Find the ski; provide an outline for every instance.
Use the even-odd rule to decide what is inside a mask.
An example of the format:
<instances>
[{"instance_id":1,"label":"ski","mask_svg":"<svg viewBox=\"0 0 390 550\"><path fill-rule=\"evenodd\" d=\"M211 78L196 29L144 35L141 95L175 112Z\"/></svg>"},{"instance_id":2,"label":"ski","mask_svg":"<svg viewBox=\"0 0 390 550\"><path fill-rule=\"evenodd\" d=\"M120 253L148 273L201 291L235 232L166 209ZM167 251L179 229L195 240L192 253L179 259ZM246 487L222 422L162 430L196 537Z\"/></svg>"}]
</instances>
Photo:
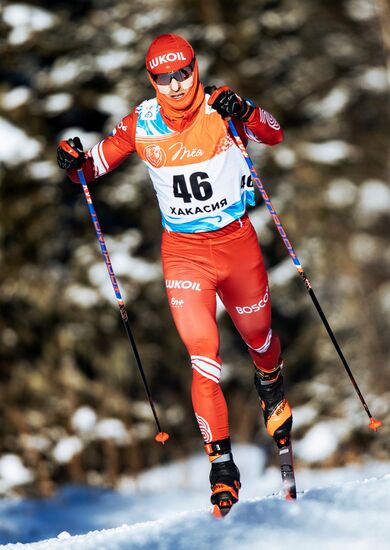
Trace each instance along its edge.
<instances>
[{"instance_id":1,"label":"ski","mask_svg":"<svg viewBox=\"0 0 390 550\"><path fill-rule=\"evenodd\" d=\"M290 437L285 437L276 441L278 448L279 459L283 486L282 491L283 497L287 500L295 500L297 497L296 483L295 478L293 461L292 444ZM213 506L212 515L218 519L223 519L230 511L233 506L238 500L238 496L232 488L221 484L217 487L212 499Z\"/></svg>"},{"instance_id":2,"label":"ski","mask_svg":"<svg viewBox=\"0 0 390 550\"><path fill-rule=\"evenodd\" d=\"M215 518L219 519L223 519L230 511L232 506L229 504L223 505L221 502L219 505L215 504L213 508L212 514Z\"/></svg>"},{"instance_id":3,"label":"ski","mask_svg":"<svg viewBox=\"0 0 390 550\"><path fill-rule=\"evenodd\" d=\"M294 470L291 437L285 437L280 439L276 442L278 447L280 465L283 487L282 491L285 499L288 500L295 500L297 497L296 484Z\"/></svg>"},{"instance_id":4,"label":"ski","mask_svg":"<svg viewBox=\"0 0 390 550\"><path fill-rule=\"evenodd\" d=\"M213 507L212 513L215 518L219 519L223 519L230 511L232 507L238 500L238 489L240 485L237 486L237 491L231 487L224 484L218 484L213 487L213 494L211 500Z\"/></svg>"}]
</instances>

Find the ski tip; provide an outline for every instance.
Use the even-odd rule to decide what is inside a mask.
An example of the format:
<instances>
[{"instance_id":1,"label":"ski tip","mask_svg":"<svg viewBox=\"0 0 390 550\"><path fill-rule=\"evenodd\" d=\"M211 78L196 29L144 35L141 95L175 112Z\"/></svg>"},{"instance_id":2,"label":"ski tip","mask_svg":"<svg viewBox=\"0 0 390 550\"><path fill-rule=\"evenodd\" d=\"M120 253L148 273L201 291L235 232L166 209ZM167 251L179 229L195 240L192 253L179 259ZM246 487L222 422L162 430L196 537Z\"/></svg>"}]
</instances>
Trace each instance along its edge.
<instances>
[{"instance_id":1,"label":"ski tip","mask_svg":"<svg viewBox=\"0 0 390 550\"><path fill-rule=\"evenodd\" d=\"M290 501L296 500L297 498L296 490L295 487L294 488L290 488L285 494L285 500Z\"/></svg>"},{"instance_id":2,"label":"ski tip","mask_svg":"<svg viewBox=\"0 0 390 550\"><path fill-rule=\"evenodd\" d=\"M370 417L370 419L369 428L373 430L373 431L377 431L379 427L383 426L382 425L382 422L379 420L375 419L372 417Z\"/></svg>"},{"instance_id":3,"label":"ski tip","mask_svg":"<svg viewBox=\"0 0 390 550\"><path fill-rule=\"evenodd\" d=\"M217 519L223 519L229 512L231 508L232 507L224 507L220 508L216 503L213 508L212 515Z\"/></svg>"},{"instance_id":4,"label":"ski tip","mask_svg":"<svg viewBox=\"0 0 390 550\"><path fill-rule=\"evenodd\" d=\"M224 517L221 510L218 506L219 505L214 505L212 513L214 517L218 519L222 519Z\"/></svg>"},{"instance_id":5,"label":"ski tip","mask_svg":"<svg viewBox=\"0 0 390 550\"><path fill-rule=\"evenodd\" d=\"M165 443L169 438L170 437L168 433L164 432L159 432L155 437L155 441L159 442L164 445Z\"/></svg>"}]
</instances>

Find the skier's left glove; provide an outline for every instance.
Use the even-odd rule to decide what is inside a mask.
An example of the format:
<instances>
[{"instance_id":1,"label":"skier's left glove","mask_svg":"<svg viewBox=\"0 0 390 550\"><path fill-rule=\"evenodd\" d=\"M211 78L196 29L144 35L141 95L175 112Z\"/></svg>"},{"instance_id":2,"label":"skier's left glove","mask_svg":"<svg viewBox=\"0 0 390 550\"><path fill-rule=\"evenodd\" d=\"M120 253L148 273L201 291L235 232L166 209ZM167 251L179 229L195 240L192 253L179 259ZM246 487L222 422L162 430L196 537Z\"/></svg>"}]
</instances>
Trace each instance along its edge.
<instances>
[{"instance_id":1,"label":"skier's left glove","mask_svg":"<svg viewBox=\"0 0 390 550\"><path fill-rule=\"evenodd\" d=\"M65 170L73 169L77 169L81 167L85 160L85 158L82 144L78 136L73 138L74 139L62 140L57 147L57 162L60 167Z\"/></svg>"},{"instance_id":2,"label":"skier's left glove","mask_svg":"<svg viewBox=\"0 0 390 550\"><path fill-rule=\"evenodd\" d=\"M248 100L242 98L228 87L225 86L218 88L214 86L205 87L205 93L210 94L210 98L208 100L208 104L220 114L222 118L226 119L227 118L234 117L244 122L248 120L255 108Z\"/></svg>"}]
</instances>

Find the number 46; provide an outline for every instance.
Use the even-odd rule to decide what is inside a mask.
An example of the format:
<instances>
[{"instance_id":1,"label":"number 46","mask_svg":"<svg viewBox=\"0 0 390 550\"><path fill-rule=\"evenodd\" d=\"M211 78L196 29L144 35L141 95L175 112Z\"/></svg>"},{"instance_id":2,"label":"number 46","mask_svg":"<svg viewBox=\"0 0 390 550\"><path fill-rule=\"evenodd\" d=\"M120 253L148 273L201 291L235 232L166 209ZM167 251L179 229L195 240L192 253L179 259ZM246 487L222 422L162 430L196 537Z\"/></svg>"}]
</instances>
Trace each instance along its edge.
<instances>
[{"instance_id":1,"label":"number 46","mask_svg":"<svg viewBox=\"0 0 390 550\"><path fill-rule=\"evenodd\" d=\"M182 198L185 203L191 202L192 195L196 199L202 201L208 200L213 194L212 186L208 180L209 177L207 173L201 172L195 172L189 176L189 181L192 194L189 191L187 182L184 175L173 175L173 195L178 198Z\"/></svg>"}]
</instances>

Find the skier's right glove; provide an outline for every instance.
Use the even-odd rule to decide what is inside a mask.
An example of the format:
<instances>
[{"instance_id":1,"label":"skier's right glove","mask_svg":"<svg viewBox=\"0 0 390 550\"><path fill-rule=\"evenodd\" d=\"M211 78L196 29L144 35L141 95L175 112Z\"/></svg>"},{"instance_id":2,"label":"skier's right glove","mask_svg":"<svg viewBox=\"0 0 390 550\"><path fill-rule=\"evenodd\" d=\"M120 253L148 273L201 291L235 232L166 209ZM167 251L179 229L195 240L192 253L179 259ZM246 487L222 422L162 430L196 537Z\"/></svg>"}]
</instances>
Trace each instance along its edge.
<instances>
[{"instance_id":1,"label":"skier's right glove","mask_svg":"<svg viewBox=\"0 0 390 550\"><path fill-rule=\"evenodd\" d=\"M62 140L59 144L57 148L57 160L59 167L65 170L74 169L79 169L85 161L84 150L79 137L75 137L67 140Z\"/></svg>"}]
</instances>

